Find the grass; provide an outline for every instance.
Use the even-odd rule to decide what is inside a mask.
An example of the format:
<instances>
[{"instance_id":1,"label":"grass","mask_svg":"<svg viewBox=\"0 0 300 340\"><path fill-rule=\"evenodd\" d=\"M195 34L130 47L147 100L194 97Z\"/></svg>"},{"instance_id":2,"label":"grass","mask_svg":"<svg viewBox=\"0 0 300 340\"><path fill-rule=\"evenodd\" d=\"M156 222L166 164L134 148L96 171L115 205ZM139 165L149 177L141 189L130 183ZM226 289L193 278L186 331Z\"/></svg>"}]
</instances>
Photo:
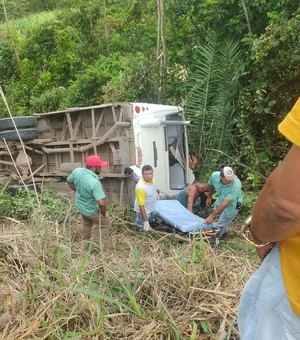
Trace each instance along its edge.
<instances>
[{"instance_id":1,"label":"grass","mask_svg":"<svg viewBox=\"0 0 300 340\"><path fill-rule=\"evenodd\" d=\"M146 234L138 234L130 229L122 213L115 212L112 217L114 222L114 229L109 238L103 241L104 251L98 254L84 251L84 246L76 236L80 228L80 219L73 217L67 226L36 216L31 222L25 223L11 219L2 221L0 243L0 339L238 339L236 315L240 292L246 280L253 271L256 265L250 255L253 250L249 249L241 238L232 235L227 242L222 242L216 249L203 241L184 242L169 235L153 232Z\"/></svg>"},{"instance_id":2,"label":"grass","mask_svg":"<svg viewBox=\"0 0 300 340\"><path fill-rule=\"evenodd\" d=\"M58 14L60 14L62 10L56 10L52 11L48 11L36 13L27 16L22 18L13 19L9 21L10 26L12 30L16 33L21 36L26 34L28 30L29 30L37 26L51 21L57 18ZM2 31L6 32L7 28L7 26L5 22L1 23L0 24L0 32Z\"/></svg>"}]
</instances>

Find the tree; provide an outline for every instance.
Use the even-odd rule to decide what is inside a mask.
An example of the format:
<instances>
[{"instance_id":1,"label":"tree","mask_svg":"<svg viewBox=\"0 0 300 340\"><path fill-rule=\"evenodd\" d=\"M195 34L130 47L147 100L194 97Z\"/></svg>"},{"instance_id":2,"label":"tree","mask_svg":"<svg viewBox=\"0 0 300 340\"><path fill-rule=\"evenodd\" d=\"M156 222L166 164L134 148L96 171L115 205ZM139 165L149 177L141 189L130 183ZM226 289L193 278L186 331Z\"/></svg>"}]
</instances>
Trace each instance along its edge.
<instances>
[{"instance_id":1,"label":"tree","mask_svg":"<svg viewBox=\"0 0 300 340\"><path fill-rule=\"evenodd\" d=\"M291 18L287 18L285 15L277 16L266 29L265 33L258 38L252 41L252 63L249 70L249 74L240 95L239 101L240 115L237 126L242 134L241 138L238 139L241 151L240 156L241 161L249 163L263 174L268 175L273 168L278 164L278 161L286 151L287 142L281 138L277 132L276 133L278 124L293 105L299 96L300 90L300 66L299 62L300 48L300 38L298 33L300 22L298 9ZM251 146L251 153L248 147Z\"/></svg>"},{"instance_id":2,"label":"tree","mask_svg":"<svg viewBox=\"0 0 300 340\"><path fill-rule=\"evenodd\" d=\"M186 111L188 118L192 120L193 124L190 130L190 140L191 152L200 157L201 161L200 165L206 169L221 161L219 155L212 152L212 150L219 150L225 153L229 153L232 151L234 135L234 125L236 118L236 100L238 95L239 81L239 77L243 68L239 43L231 40L219 41L216 33L212 32L207 37L206 44L196 48L195 58L191 69L188 84L190 89L188 98L186 104Z\"/></svg>"},{"instance_id":3,"label":"tree","mask_svg":"<svg viewBox=\"0 0 300 340\"><path fill-rule=\"evenodd\" d=\"M159 74L158 97L158 103L164 103L166 99L167 74L167 65L168 55L166 43L165 28L164 0L157 0L158 16L157 40L157 59L159 63Z\"/></svg>"}]
</instances>

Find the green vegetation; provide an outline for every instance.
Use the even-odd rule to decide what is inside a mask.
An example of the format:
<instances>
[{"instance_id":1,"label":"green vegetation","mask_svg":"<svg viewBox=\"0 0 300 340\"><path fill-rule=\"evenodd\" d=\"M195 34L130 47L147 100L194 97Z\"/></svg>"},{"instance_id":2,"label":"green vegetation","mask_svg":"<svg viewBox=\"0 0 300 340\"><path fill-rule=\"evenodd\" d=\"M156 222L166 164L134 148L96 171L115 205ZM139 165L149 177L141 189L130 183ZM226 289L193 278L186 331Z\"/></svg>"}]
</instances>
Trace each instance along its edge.
<instances>
[{"instance_id":1,"label":"green vegetation","mask_svg":"<svg viewBox=\"0 0 300 340\"><path fill-rule=\"evenodd\" d=\"M33 189L27 190L23 187L16 188L15 186L5 185L0 185L0 216L10 217L19 220L26 220L31 218L38 211L51 220L55 219L57 222L62 222L69 213L73 213L71 204L60 197L54 191L47 187L44 187L41 193L37 197Z\"/></svg>"},{"instance_id":2,"label":"green vegetation","mask_svg":"<svg viewBox=\"0 0 300 340\"><path fill-rule=\"evenodd\" d=\"M157 21L158 6L156 1L139 1L133 0L111 1L94 0L84 1L64 0L27 1L5 0L0 27L0 81L14 115L27 115L34 112L44 112L68 107L118 101L159 102L184 106L188 116L194 123L189 132L191 152L201 159L196 172L200 177L224 163L235 165L244 182L254 183L254 189L258 188L286 151L287 145L276 133L278 123L291 107L299 95L299 45L299 5L292 0L276 1L206 1L160 1L165 11L160 11L161 23ZM4 105L0 102L0 116L7 115Z\"/></svg>"},{"instance_id":3,"label":"green vegetation","mask_svg":"<svg viewBox=\"0 0 300 340\"><path fill-rule=\"evenodd\" d=\"M239 230L231 230L230 240L222 242L216 249L202 239L189 241L176 235L157 232L138 234L128 226L129 211L118 212L110 206L110 214L115 228L109 238L102 240L100 253L93 253L93 245L87 247L80 239L81 220L66 201L46 187L36 196L33 190L21 189L16 196L12 196L8 185L1 187L0 287L0 333L2 338L18 338L24 335L29 338L82 338L95 337L112 338L136 337L191 339L201 337L212 340L220 332L233 339L238 339L235 310L242 287L249 274L257 265L254 248L241 239Z\"/></svg>"},{"instance_id":4,"label":"green vegetation","mask_svg":"<svg viewBox=\"0 0 300 340\"><path fill-rule=\"evenodd\" d=\"M1 287L0 300L0 333L3 338L33 338L86 339L94 337L110 339L114 338L185 339L215 339L217 334L227 334L229 339L238 339L235 310L238 303L239 293L249 274L255 267L250 265L247 257L249 253L248 246L239 238L239 248L223 245L215 249L203 241L180 242L171 234L167 235L154 232L146 235L138 234L126 226L123 214L114 212L111 216L113 220L114 228L110 237L103 242L104 252L92 254L90 249L84 252L85 246L77 237L82 222L75 217L70 217L67 224L61 224L41 213L29 222L8 221L2 225L0 243L0 283ZM1 243L10 238L14 239L8 243ZM124 220L122 224L115 222Z\"/></svg>"},{"instance_id":5,"label":"green vegetation","mask_svg":"<svg viewBox=\"0 0 300 340\"><path fill-rule=\"evenodd\" d=\"M206 181L209 173L226 163L234 166L246 189L244 206L240 217L249 215L257 194L266 177L278 163L290 145L278 135L277 126L299 96L300 90L300 5L295 0L199 0L30 0L6 0L1 3L0 20L0 82L14 116L25 115L70 107L120 101L148 102L180 105L185 108L187 117L194 123L189 130L190 151L200 159L195 176ZM5 217L1 222L0 255L0 333L2 338L88 339L93 337L147 339L238 339L235 311L242 286L257 264L254 248L243 241L237 230L216 249L201 241L187 243L154 232L148 236L134 233L128 226L125 216L112 211L114 230L110 239L105 241L103 254L91 254L78 239L79 221L71 206L46 188L40 195L22 190L16 197L12 197L7 186L0 186L0 215ZM8 116L4 104L0 101L0 117Z\"/></svg>"},{"instance_id":6,"label":"green vegetation","mask_svg":"<svg viewBox=\"0 0 300 340\"><path fill-rule=\"evenodd\" d=\"M81 220L68 202L46 187L36 196L33 190L21 189L16 196L11 196L10 185L2 186L0 198L1 207L0 270L0 335L4 338L18 338L24 334L29 338L86 338L95 336L106 338L143 337L180 339L201 337L212 340L220 332L238 340L235 310L243 284L258 263L254 248L242 240L238 229L231 229L230 240L224 241L216 248L202 239L189 241L179 236L157 232L138 234L129 227L130 211L117 211L110 206L110 214L114 228L109 238L102 240L100 253L93 253L93 245L87 247L80 239Z\"/></svg>"},{"instance_id":7,"label":"green vegetation","mask_svg":"<svg viewBox=\"0 0 300 340\"><path fill-rule=\"evenodd\" d=\"M230 154L236 136L234 134L234 124L237 116L235 100L238 92L239 78L243 70L243 66L240 54L241 54L238 41L229 40L220 42L215 33L208 35L204 45L197 48L192 67L189 84L191 88L188 95L186 109L187 115L194 123L190 131L190 135L199 137L197 138L191 138L191 148L197 155L201 155L201 160L203 165L209 164L212 167L219 168L219 164L226 162L226 158L224 154ZM222 150L223 154L216 154L213 150Z\"/></svg>"}]
</instances>

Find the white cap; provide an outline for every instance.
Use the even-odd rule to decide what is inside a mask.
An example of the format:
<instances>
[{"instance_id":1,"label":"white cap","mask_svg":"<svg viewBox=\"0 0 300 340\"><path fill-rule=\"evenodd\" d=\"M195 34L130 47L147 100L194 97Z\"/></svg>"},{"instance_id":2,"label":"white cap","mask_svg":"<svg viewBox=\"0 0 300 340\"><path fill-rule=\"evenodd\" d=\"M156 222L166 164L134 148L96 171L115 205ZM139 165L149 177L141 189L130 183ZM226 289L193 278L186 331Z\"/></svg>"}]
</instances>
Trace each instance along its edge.
<instances>
[{"instance_id":1,"label":"white cap","mask_svg":"<svg viewBox=\"0 0 300 340\"><path fill-rule=\"evenodd\" d=\"M237 177L234 172L232 168L228 166L225 166L222 170L222 172L224 176L227 180L232 180L236 178Z\"/></svg>"}]
</instances>

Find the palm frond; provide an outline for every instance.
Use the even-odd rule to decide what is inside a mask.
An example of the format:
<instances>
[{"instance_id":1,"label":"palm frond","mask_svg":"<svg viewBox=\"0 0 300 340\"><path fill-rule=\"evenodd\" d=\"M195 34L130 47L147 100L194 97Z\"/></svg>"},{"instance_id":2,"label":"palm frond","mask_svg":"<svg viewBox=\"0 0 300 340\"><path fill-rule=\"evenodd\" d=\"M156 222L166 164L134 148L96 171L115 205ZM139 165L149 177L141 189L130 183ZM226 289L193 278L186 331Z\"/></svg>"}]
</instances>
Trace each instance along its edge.
<instances>
[{"instance_id":1,"label":"palm frond","mask_svg":"<svg viewBox=\"0 0 300 340\"><path fill-rule=\"evenodd\" d=\"M190 130L190 148L193 153L199 155L203 162L206 163L212 158L207 149L219 149L229 153L232 145L232 126L234 122L235 108L235 100L237 96L239 85L239 75L241 72L242 65L240 61L240 54L239 43L235 41L218 41L216 33L210 33L207 38L207 42L196 50L196 55L191 66L191 73L189 79L189 95L186 101L186 112L188 119L192 120L193 124Z\"/></svg>"}]
</instances>

